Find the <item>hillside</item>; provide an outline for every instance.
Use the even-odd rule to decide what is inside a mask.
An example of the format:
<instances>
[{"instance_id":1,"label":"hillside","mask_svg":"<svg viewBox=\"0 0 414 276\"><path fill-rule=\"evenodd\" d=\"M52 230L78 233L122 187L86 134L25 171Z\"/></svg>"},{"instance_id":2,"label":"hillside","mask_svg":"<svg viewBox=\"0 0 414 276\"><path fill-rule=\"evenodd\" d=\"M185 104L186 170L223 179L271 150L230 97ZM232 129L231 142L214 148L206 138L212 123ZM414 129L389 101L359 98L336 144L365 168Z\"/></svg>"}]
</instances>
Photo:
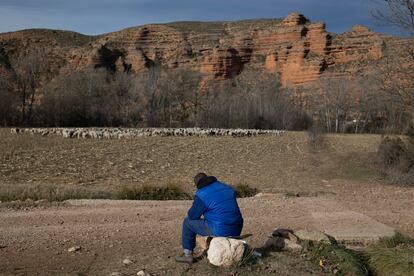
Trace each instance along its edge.
<instances>
[{"instance_id":1,"label":"hillside","mask_svg":"<svg viewBox=\"0 0 414 276\"><path fill-rule=\"evenodd\" d=\"M66 31L36 29L0 34L0 76L13 82L13 72L20 57L36 49L44 49L47 54L47 69L44 78L50 79L60 74L67 74L88 67L104 67L109 69L122 71L127 68L135 73L143 72L151 63L160 62L165 68L184 68L202 72L207 79L217 80L231 78L239 74L247 67L274 73L279 73L283 84L303 85L317 80L327 72L337 76L356 75L361 76L377 71L386 64L396 67L401 65L405 57L405 47L410 44L411 40L374 33L365 27L355 26L348 32L339 35L328 33L323 22L312 23L301 14L290 14L284 20L272 19L247 20L232 22L177 22L165 24L153 24L130 28L98 36L88 36ZM414 67L411 61L405 66Z\"/></svg>"}]
</instances>

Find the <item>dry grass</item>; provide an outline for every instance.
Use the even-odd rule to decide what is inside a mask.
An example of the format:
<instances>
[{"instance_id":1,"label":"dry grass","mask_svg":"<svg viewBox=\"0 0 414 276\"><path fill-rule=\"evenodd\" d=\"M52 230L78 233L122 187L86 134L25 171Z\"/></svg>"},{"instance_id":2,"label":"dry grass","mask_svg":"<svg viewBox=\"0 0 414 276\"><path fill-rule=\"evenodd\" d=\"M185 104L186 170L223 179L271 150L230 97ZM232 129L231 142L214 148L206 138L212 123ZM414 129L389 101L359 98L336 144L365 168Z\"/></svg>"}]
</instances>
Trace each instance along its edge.
<instances>
[{"instance_id":1,"label":"dry grass","mask_svg":"<svg viewBox=\"0 0 414 276\"><path fill-rule=\"evenodd\" d=\"M105 191L101 191L93 189L89 189L76 187L70 187L50 185L38 185L30 186L24 185L26 186L12 186L6 187L2 186L0 192L0 202L21 201L33 200L31 201L45 200L51 202L68 200L69 199L103 199L114 198L112 193Z\"/></svg>"},{"instance_id":2,"label":"dry grass","mask_svg":"<svg viewBox=\"0 0 414 276\"><path fill-rule=\"evenodd\" d=\"M381 142L378 148L376 157L376 161L379 165L384 174L390 183L405 186L414 186L414 140L409 138L403 140L402 138L398 137L385 137Z\"/></svg>"},{"instance_id":3,"label":"dry grass","mask_svg":"<svg viewBox=\"0 0 414 276\"><path fill-rule=\"evenodd\" d=\"M369 275L369 270L365 260L364 255L360 252L348 249L341 245L335 243L333 244L322 244L314 246L310 248L310 254L315 263L319 263L325 271L327 271L337 275L347 275L364 276Z\"/></svg>"},{"instance_id":4,"label":"dry grass","mask_svg":"<svg viewBox=\"0 0 414 276\"><path fill-rule=\"evenodd\" d=\"M117 197L118 199L135 200L188 200L192 198L190 195L185 192L178 186L169 185L167 186L159 187L155 186L133 187L134 188L128 187L124 187L118 192Z\"/></svg>"},{"instance_id":5,"label":"dry grass","mask_svg":"<svg viewBox=\"0 0 414 276\"><path fill-rule=\"evenodd\" d=\"M237 196L237 197L242 198L255 196L258 192L258 189L252 187L247 184L238 184L232 187L236 190Z\"/></svg>"},{"instance_id":6,"label":"dry grass","mask_svg":"<svg viewBox=\"0 0 414 276\"><path fill-rule=\"evenodd\" d=\"M368 248L367 253L369 257L369 264L374 274L379 276L394 275L401 275L407 276L414 275L414 240L401 234L397 233L396 235L390 238L384 238L378 243Z\"/></svg>"},{"instance_id":7,"label":"dry grass","mask_svg":"<svg viewBox=\"0 0 414 276\"><path fill-rule=\"evenodd\" d=\"M50 186L91 191L102 191L115 194L123 187L163 186L173 183L189 195L195 191L192 178L195 173L203 171L216 176L221 180L232 185L240 183L264 192L276 192L309 193L316 194L329 192L324 185L323 179L345 179L350 184L360 185L372 177L371 171L366 176L364 170L370 154L375 153L380 137L375 135L327 135L328 150L316 153L309 149L306 132L290 132L283 136L268 136L249 138L222 137L218 138L176 137L145 137L129 140L117 140L65 139L61 137L43 137L27 135L11 135L8 129L0 129L0 188ZM350 167L343 164L355 164Z\"/></svg>"}]
</instances>

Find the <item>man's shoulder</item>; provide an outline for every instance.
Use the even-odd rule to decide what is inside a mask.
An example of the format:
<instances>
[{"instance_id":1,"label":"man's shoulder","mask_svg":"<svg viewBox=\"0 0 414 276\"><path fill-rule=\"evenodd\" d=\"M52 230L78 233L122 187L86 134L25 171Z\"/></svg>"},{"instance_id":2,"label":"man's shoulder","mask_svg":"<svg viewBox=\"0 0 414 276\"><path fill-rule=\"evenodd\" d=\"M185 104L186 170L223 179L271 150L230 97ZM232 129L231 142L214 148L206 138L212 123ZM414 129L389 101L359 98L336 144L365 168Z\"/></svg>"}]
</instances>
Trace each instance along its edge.
<instances>
[{"instance_id":1,"label":"man's shoulder","mask_svg":"<svg viewBox=\"0 0 414 276\"><path fill-rule=\"evenodd\" d=\"M214 182L207 186L197 190L196 195L197 197L197 195L201 196L207 194L211 192L216 192L220 190L230 190L234 191L234 189L229 185L225 183L218 180Z\"/></svg>"}]
</instances>

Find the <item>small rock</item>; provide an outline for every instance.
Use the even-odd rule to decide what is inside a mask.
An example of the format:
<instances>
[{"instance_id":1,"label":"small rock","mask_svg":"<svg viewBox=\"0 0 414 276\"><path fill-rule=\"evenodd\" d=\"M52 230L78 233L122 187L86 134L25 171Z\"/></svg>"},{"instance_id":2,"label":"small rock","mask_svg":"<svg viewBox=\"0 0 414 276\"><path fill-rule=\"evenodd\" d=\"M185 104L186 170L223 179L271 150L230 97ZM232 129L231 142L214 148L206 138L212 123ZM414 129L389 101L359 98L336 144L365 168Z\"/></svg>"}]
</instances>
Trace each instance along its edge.
<instances>
[{"instance_id":1,"label":"small rock","mask_svg":"<svg viewBox=\"0 0 414 276\"><path fill-rule=\"evenodd\" d=\"M125 274L118 272L113 272L109 275L112 276L122 276Z\"/></svg>"},{"instance_id":2,"label":"small rock","mask_svg":"<svg viewBox=\"0 0 414 276\"><path fill-rule=\"evenodd\" d=\"M146 273L142 270L136 273L138 274L136 275L141 276L146 276Z\"/></svg>"},{"instance_id":3,"label":"small rock","mask_svg":"<svg viewBox=\"0 0 414 276\"><path fill-rule=\"evenodd\" d=\"M329 236L322 232L314 230L299 230L293 233L301 240L309 240L315 242L320 242L331 243L331 239Z\"/></svg>"},{"instance_id":4,"label":"small rock","mask_svg":"<svg viewBox=\"0 0 414 276\"><path fill-rule=\"evenodd\" d=\"M301 245L294 242L288 239L284 239L284 243L285 247L284 248L288 250L295 251L300 251L304 248Z\"/></svg>"},{"instance_id":5,"label":"small rock","mask_svg":"<svg viewBox=\"0 0 414 276\"><path fill-rule=\"evenodd\" d=\"M36 201L35 200L35 204L42 204L47 202L47 200L45 199L41 199Z\"/></svg>"},{"instance_id":6,"label":"small rock","mask_svg":"<svg viewBox=\"0 0 414 276\"><path fill-rule=\"evenodd\" d=\"M75 252L81 250L81 247L79 246L74 246L70 248L69 247L68 252Z\"/></svg>"},{"instance_id":7,"label":"small rock","mask_svg":"<svg viewBox=\"0 0 414 276\"><path fill-rule=\"evenodd\" d=\"M132 264L134 262L128 258L127 258L123 260L123 264L128 265Z\"/></svg>"},{"instance_id":8,"label":"small rock","mask_svg":"<svg viewBox=\"0 0 414 276\"><path fill-rule=\"evenodd\" d=\"M280 237L291 240L292 241L296 243L298 243L298 237L294 235L292 230L291 229L277 228L272 232L272 236L275 237Z\"/></svg>"}]
</instances>

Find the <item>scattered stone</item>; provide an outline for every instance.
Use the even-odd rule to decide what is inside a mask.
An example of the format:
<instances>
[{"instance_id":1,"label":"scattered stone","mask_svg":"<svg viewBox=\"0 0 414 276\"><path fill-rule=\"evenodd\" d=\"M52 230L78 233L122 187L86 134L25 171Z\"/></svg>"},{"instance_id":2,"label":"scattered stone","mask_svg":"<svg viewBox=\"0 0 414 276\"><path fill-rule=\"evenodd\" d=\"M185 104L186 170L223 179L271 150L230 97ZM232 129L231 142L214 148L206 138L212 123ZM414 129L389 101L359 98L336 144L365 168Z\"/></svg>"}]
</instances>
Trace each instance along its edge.
<instances>
[{"instance_id":1,"label":"scattered stone","mask_svg":"<svg viewBox=\"0 0 414 276\"><path fill-rule=\"evenodd\" d=\"M293 233L301 240L307 240L320 243L321 242L327 243L331 243L331 239L329 236L322 232L315 230L299 230Z\"/></svg>"},{"instance_id":2,"label":"scattered stone","mask_svg":"<svg viewBox=\"0 0 414 276\"><path fill-rule=\"evenodd\" d=\"M142 270L138 272L137 271L137 276L146 276L147 274Z\"/></svg>"},{"instance_id":3,"label":"scattered stone","mask_svg":"<svg viewBox=\"0 0 414 276\"><path fill-rule=\"evenodd\" d=\"M113 272L109 275L112 276L122 276L125 274L118 272Z\"/></svg>"},{"instance_id":4,"label":"scattered stone","mask_svg":"<svg viewBox=\"0 0 414 276\"><path fill-rule=\"evenodd\" d=\"M284 249L287 250L296 251L300 251L304 248L301 245L295 242L288 239L284 239Z\"/></svg>"},{"instance_id":5,"label":"scattered stone","mask_svg":"<svg viewBox=\"0 0 414 276\"><path fill-rule=\"evenodd\" d=\"M75 252L81 250L81 247L79 246L74 246L70 248L69 247L68 252Z\"/></svg>"},{"instance_id":6,"label":"scattered stone","mask_svg":"<svg viewBox=\"0 0 414 276\"><path fill-rule=\"evenodd\" d=\"M123 264L128 265L132 264L134 262L128 258L127 258L123 260Z\"/></svg>"},{"instance_id":7,"label":"scattered stone","mask_svg":"<svg viewBox=\"0 0 414 276\"><path fill-rule=\"evenodd\" d=\"M297 236L293 234L293 230L290 229L278 228L272 232L272 236L275 237L281 237L287 239L288 239L295 242L296 243L298 242L298 238Z\"/></svg>"},{"instance_id":8,"label":"scattered stone","mask_svg":"<svg viewBox=\"0 0 414 276\"><path fill-rule=\"evenodd\" d=\"M299 242L299 238L295 235L292 233L288 233L287 238L288 240L294 243L298 244Z\"/></svg>"},{"instance_id":9,"label":"scattered stone","mask_svg":"<svg viewBox=\"0 0 414 276\"><path fill-rule=\"evenodd\" d=\"M240 240L233 239L229 238L220 237L216 238L213 238L210 243L209 248L207 252L207 256L210 263L217 266L229 267L241 261L242 260L246 245L244 241Z\"/></svg>"}]
</instances>

